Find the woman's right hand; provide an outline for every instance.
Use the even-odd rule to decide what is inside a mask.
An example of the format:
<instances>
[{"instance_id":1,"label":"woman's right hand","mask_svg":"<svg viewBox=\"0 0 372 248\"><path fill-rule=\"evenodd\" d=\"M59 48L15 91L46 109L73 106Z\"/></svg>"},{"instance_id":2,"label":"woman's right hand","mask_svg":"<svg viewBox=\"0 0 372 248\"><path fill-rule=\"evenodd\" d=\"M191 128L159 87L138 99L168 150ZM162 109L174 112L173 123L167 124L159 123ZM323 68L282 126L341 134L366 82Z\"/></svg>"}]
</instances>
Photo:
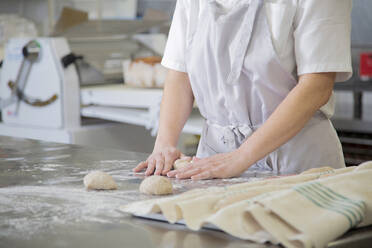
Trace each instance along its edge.
<instances>
[{"instance_id":1,"label":"woman's right hand","mask_svg":"<svg viewBox=\"0 0 372 248\"><path fill-rule=\"evenodd\" d=\"M135 172L139 172L145 169L146 167L145 175L148 176L153 175L151 174L158 175L165 175L172 169L174 161L184 156L176 147L165 147L163 148L158 150L154 150L152 154L148 157L146 161L143 161L138 164L133 170Z\"/></svg>"},{"instance_id":2,"label":"woman's right hand","mask_svg":"<svg viewBox=\"0 0 372 248\"><path fill-rule=\"evenodd\" d=\"M134 168L133 172L139 172L146 169L145 175L148 176L153 174L158 175L165 175L172 169L174 161L179 158L184 156L176 147L179 136L193 108L194 97L187 73L169 69L165 80L161 106L158 133L152 154L147 159L147 160L140 163Z\"/></svg>"}]
</instances>

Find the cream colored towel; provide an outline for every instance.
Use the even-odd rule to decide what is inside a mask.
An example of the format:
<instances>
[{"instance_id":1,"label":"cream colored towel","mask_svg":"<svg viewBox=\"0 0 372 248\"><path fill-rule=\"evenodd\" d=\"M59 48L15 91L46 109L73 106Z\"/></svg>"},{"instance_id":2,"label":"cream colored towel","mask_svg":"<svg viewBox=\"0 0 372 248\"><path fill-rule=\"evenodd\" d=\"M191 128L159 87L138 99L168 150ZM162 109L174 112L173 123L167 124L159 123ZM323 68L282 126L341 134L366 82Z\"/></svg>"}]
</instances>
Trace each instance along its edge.
<instances>
[{"instance_id":1,"label":"cream colored towel","mask_svg":"<svg viewBox=\"0 0 372 248\"><path fill-rule=\"evenodd\" d=\"M201 200L204 204L203 208L199 208L193 211L194 219L189 220L187 217L185 221L191 225L189 227L196 230L199 229L201 224L207 216L213 214L222 208L239 201L251 198L257 195L290 187L295 184L320 178L322 176L332 176L341 173L345 173L349 170L341 169L333 171L329 170L311 174L280 177L264 180L231 185L226 187L212 187L205 189L197 189L189 191L179 195L158 199L131 203L120 208L122 211L138 215L146 215L152 213L162 212L165 217L169 222L173 223L184 218L181 206L185 203L196 204L197 201Z\"/></svg>"},{"instance_id":2,"label":"cream colored towel","mask_svg":"<svg viewBox=\"0 0 372 248\"><path fill-rule=\"evenodd\" d=\"M121 210L137 215L144 215L161 212L170 223L183 219L189 228L196 230L209 223L234 236L244 239L262 243L269 241L273 243L280 243L288 247L323 247L353 227L357 227L372 224L372 163L367 163L355 168L349 168L319 173L308 174L241 184L227 187L215 187L207 189L193 190L180 195L147 201L137 202L121 207Z\"/></svg>"},{"instance_id":3,"label":"cream colored towel","mask_svg":"<svg viewBox=\"0 0 372 248\"><path fill-rule=\"evenodd\" d=\"M372 169L362 171L358 171L342 175L318 180L297 185L292 188L256 201L250 209L245 211L246 214L255 219L259 225L281 243L287 247L325 247L327 244L343 234L351 228L364 226L372 224Z\"/></svg>"}]
</instances>

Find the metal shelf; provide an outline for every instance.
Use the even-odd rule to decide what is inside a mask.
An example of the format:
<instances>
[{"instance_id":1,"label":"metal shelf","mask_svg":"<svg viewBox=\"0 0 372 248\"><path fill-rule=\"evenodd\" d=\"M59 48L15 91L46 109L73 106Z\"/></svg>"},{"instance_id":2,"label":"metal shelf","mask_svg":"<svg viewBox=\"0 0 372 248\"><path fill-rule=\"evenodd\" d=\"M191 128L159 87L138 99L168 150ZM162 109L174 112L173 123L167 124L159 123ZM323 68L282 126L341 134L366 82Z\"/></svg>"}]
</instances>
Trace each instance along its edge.
<instances>
[{"instance_id":1,"label":"metal shelf","mask_svg":"<svg viewBox=\"0 0 372 248\"><path fill-rule=\"evenodd\" d=\"M126 123L136 125L143 126L147 127L148 123L152 120L149 112L145 109L126 108L120 107L94 106L88 106L81 109L81 115L84 117L96 118L118 122ZM199 113L193 113L189 118L187 122L184 127L183 132L185 133L199 135L201 134L204 120Z\"/></svg>"},{"instance_id":2,"label":"metal shelf","mask_svg":"<svg viewBox=\"0 0 372 248\"><path fill-rule=\"evenodd\" d=\"M336 83L334 87L334 90L338 90L351 91L357 92L372 91L372 80L366 81L365 82L363 81L351 80L351 81L340 83Z\"/></svg>"},{"instance_id":3,"label":"metal shelf","mask_svg":"<svg viewBox=\"0 0 372 248\"><path fill-rule=\"evenodd\" d=\"M372 122L359 120L353 119L332 119L332 122L337 131L345 131L363 133L372 133Z\"/></svg>"},{"instance_id":4,"label":"metal shelf","mask_svg":"<svg viewBox=\"0 0 372 248\"><path fill-rule=\"evenodd\" d=\"M372 79L371 79L367 81L362 81L356 76L347 81L348 82L336 83L333 90L338 91L349 91L353 92L353 101L354 99L353 108L354 109L353 118L356 120L361 120L363 115L363 93L370 92L372 92Z\"/></svg>"},{"instance_id":5,"label":"metal shelf","mask_svg":"<svg viewBox=\"0 0 372 248\"><path fill-rule=\"evenodd\" d=\"M151 108L155 104L159 102L162 96L162 89L153 89L135 88L126 86L122 84L118 84L114 85L90 86L81 88L81 105L96 105L111 106L120 107L143 108Z\"/></svg>"}]
</instances>

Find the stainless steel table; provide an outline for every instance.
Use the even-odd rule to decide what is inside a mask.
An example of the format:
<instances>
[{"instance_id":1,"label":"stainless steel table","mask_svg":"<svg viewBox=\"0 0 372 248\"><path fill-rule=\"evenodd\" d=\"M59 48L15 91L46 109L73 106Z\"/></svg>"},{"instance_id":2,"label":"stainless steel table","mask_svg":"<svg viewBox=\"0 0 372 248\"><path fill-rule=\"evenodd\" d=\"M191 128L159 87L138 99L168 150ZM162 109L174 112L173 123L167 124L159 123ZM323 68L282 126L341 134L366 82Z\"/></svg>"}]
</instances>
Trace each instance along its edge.
<instances>
[{"instance_id":1,"label":"stainless steel table","mask_svg":"<svg viewBox=\"0 0 372 248\"><path fill-rule=\"evenodd\" d=\"M119 206L132 201L145 199L150 197L139 194L138 189L139 184L143 178L143 173L135 174L130 171L139 161L146 158L146 154L114 150L108 150L22 139L18 139L0 136L0 247L145 247L230 247L277 247L270 245L260 245L236 239L222 232L207 230L193 232L181 225L172 225L165 223L135 218L117 211ZM193 188L236 183L252 180L262 177L270 176L269 172L246 172L243 177L232 179L194 182L190 180L174 180L175 192L179 193ZM113 191L86 191L83 186L83 176L93 170L101 170L113 175L119 186L119 190ZM332 243L329 247L361 247L372 243L372 228L365 228L348 233L344 238Z\"/></svg>"}]
</instances>

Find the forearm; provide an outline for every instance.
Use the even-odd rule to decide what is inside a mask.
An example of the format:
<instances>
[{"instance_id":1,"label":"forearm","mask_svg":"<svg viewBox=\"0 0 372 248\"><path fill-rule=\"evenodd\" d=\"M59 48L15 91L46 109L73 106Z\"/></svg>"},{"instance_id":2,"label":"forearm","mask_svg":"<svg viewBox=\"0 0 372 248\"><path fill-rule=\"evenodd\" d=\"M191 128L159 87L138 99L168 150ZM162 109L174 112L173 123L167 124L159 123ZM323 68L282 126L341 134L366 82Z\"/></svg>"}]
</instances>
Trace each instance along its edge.
<instances>
[{"instance_id":1,"label":"forearm","mask_svg":"<svg viewBox=\"0 0 372 248\"><path fill-rule=\"evenodd\" d=\"M250 166L288 141L298 133L306 124L320 107L327 103L332 93L334 83L335 73L321 73L319 74L309 74L301 77L299 83L288 95L272 114L266 122L252 135L245 142L239 149L243 153L242 157L248 161L247 166Z\"/></svg>"},{"instance_id":2,"label":"forearm","mask_svg":"<svg viewBox=\"0 0 372 248\"><path fill-rule=\"evenodd\" d=\"M165 146L176 146L178 141L179 136L192 110L194 99L187 73L178 72L173 70L169 70L165 83L161 106L160 115L159 129L155 144L154 150L160 149Z\"/></svg>"}]
</instances>

